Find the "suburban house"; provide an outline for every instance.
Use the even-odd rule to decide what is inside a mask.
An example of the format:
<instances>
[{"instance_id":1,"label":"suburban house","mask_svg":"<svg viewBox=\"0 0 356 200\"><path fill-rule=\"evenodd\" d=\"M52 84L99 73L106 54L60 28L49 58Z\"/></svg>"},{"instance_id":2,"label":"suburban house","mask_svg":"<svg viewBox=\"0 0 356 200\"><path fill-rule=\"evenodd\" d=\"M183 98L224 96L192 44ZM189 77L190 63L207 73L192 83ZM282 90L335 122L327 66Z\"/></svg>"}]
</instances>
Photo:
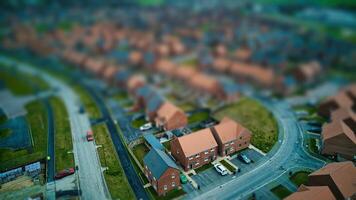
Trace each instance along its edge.
<instances>
[{"instance_id":1,"label":"suburban house","mask_svg":"<svg viewBox=\"0 0 356 200\"><path fill-rule=\"evenodd\" d=\"M314 81L315 81L322 71L322 68L319 62L315 61L311 61L311 62L301 64L301 65L294 70L294 75L296 79L300 82L303 82L310 83Z\"/></svg>"},{"instance_id":2,"label":"suburban house","mask_svg":"<svg viewBox=\"0 0 356 200\"><path fill-rule=\"evenodd\" d=\"M154 93L153 94L153 95L148 98L147 103L145 107L146 119L151 122L154 123L157 115L157 113L160 107L164 104L165 100L163 97L158 94Z\"/></svg>"},{"instance_id":3,"label":"suburban house","mask_svg":"<svg viewBox=\"0 0 356 200\"><path fill-rule=\"evenodd\" d=\"M199 73L196 69L188 66L179 66L175 71L174 76L179 79L184 81L188 81L194 76L198 73Z\"/></svg>"},{"instance_id":4,"label":"suburban house","mask_svg":"<svg viewBox=\"0 0 356 200\"><path fill-rule=\"evenodd\" d=\"M106 66L104 61L100 59L92 58L88 58L85 63L84 66L85 69L95 75L100 75L101 72L104 71L104 70Z\"/></svg>"},{"instance_id":5,"label":"suburban house","mask_svg":"<svg viewBox=\"0 0 356 200\"><path fill-rule=\"evenodd\" d=\"M355 109L356 101L356 84L352 84L342 90L335 95L328 98L323 102L320 105L318 110L318 114L324 117L330 117L331 112L343 107Z\"/></svg>"},{"instance_id":6,"label":"suburban house","mask_svg":"<svg viewBox=\"0 0 356 200\"><path fill-rule=\"evenodd\" d=\"M145 77L143 75L135 74L137 75L132 75L128 80L127 85L127 89L130 94L133 94L136 90L144 85L145 85L146 81Z\"/></svg>"},{"instance_id":7,"label":"suburban house","mask_svg":"<svg viewBox=\"0 0 356 200\"><path fill-rule=\"evenodd\" d=\"M356 199L356 168L351 161L345 161L347 162L331 163L320 169L314 172L309 175L308 186L328 186L331 191L336 199Z\"/></svg>"},{"instance_id":8,"label":"suburban house","mask_svg":"<svg viewBox=\"0 0 356 200\"><path fill-rule=\"evenodd\" d=\"M221 97L222 93L222 89L220 84L218 80L214 77L201 73L199 73L197 74L191 78L190 82L190 86L191 86L197 90L197 91L201 91L203 93L207 93L213 96Z\"/></svg>"},{"instance_id":9,"label":"suburban house","mask_svg":"<svg viewBox=\"0 0 356 200\"><path fill-rule=\"evenodd\" d=\"M250 60L252 53L252 51L247 48L239 48L234 52L234 56L239 60L242 61L246 61Z\"/></svg>"},{"instance_id":10,"label":"suburban house","mask_svg":"<svg viewBox=\"0 0 356 200\"><path fill-rule=\"evenodd\" d=\"M227 72L228 68L229 69L231 62L229 59L221 57L219 57L214 59L212 64L212 68L219 72Z\"/></svg>"},{"instance_id":11,"label":"suburban house","mask_svg":"<svg viewBox=\"0 0 356 200\"><path fill-rule=\"evenodd\" d=\"M179 137L174 137L171 141L171 153L178 163L180 163L186 171L200 167L211 162L217 158L218 149L218 145L209 127L190 134Z\"/></svg>"},{"instance_id":12,"label":"suburban house","mask_svg":"<svg viewBox=\"0 0 356 200\"><path fill-rule=\"evenodd\" d=\"M330 189L326 186L309 186L301 185L296 192L292 194L285 198L285 200L305 200L309 199L324 200L336 200L336 199Z\"/></svg>"},{"instance_id":13,"label":"suburban house","mask_svg":"<svg viewBox=\"0 0 356 200\"><path fill-rule=\"evenodd\" d=\"M172 130L186 126L188 122L187 117L184 111L173 104L167 101L160 106L160 107L157 112L155 120L156 127L161 127L165 130Z\"/></svg>"},{"instance_id":14,"label":"suburban house","mask_svg":"<svg viewBox=\"0 0 356 200\"><path fill-rule=\"evenodd\" d=\"M155 66L157 71L165 75L172 76L174 75L174 71L176 70L176 65L172 62L170 60L162 59L157 62L156 66Z\"/></svg>"},{"instance_id":15,"label":"suburban house","mask_svg":"<svg viewBox=\"0 0 356 200\"><path fill-rule=\"evenodd\" d=\"M238 123L233 120L229 118L226 117L221 120L220 124L216 125L215 126L211 128L211 130L218 144L219 153L222 157L223 156L229 155L235 153L235 152L246 148L250 145L251 135L250 131Z\"/></svg>"},{"instance_id":16,"label":"suburban house","mask_svg":"<svg viewBox=\"0 0 356 200\"><path fill-rule=\"evenodd\" d=\"M219 79L218 80L221 86L222 90L221 98L225 100L227 102L232 102L236 100L240 97L240 94L238 85L231 80L227 78L223 77L222 77Z\"/></svg>"},{"instance_id":17,"label":"suburban house","mask_svg":"<svg viewBox=\"0 0 356 200\"><path fill-rule=\"evenodd\" d=\"M130 64L137 65L142 64L143 62L143 54L139 51L132 51L129 56L129 60Z\"/></svg>"},{"instance_id":18,"label":"suburban house","mask_svg":"<svg viewBox=\"0 0 356 200\"><path fill-rule=\"evenodd\" d=\"M114 81L116 85L122 88L126 88L127 86L128 81L131 76L132 76L132 72L128 70L124 69L123 69L121 70L120 70L116 73L114 77Z\"/></svg>"},{"instance_id":19,"label":"suburban house","mask_svg":"<svg viewBox=\"0 0 356 200\"><path fill-rule=\"evenodd\" d=\"M112 65L108 65L101 74L102 76L105 80L106 81L110 83L114 82L113 81L113 79L116 73L120 70L118 66Z\"/></svg>"},{"instance_id":20,"label":"suburban house","mask_svg":"<svg viewBox=\"0 0 356 200\"><path fill-rule=\"evenodd\" d=\"M169 191L174 189L180 187L179 168L175 163L166 153L161 150L155 148L151 148L151 149L146 155L143 160L144 166L144 173L147 178L159 196L165 195Z\"/></svg>"},{"instance_id":21,"label":"suburban house","mask_svg":"<svg viewBox=\"0 0 356 200\"><path fill-rule=\"evenodd\" d=\"M332 112L331 122L323 125L322 130L322 148L321 153L323 154L339 156L349 160L352 160L356 158L356 114L350 109L342 108Z\"/></svg>"}]
</instances>

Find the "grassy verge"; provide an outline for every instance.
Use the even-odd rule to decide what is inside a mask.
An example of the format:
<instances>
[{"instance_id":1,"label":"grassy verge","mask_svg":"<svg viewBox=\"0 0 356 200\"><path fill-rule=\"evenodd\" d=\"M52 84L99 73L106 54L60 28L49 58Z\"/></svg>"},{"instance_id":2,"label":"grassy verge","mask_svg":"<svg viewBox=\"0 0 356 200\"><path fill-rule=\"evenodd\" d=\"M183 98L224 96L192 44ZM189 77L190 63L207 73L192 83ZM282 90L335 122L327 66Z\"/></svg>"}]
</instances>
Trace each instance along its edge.
<instances>
[{"instance_id":1,"label":"grassy verge","mask_svg":"<svg viewBox=\"0 0 356 200\"><path fill-rule=\"evenodd\" d=\"M117 157L114 147L105 125L101 124L93 127L93 131L95 139L96 145L102 145L102 147L98 149L100 160L102 167L107 167L108 169L104 172L104 176L108 187L110 192L113 199L135 199L135 196L128 182L120 162Z\"/></svg>"},{"instance_id":2,"label":"grassy verge","mask_svg":"<svg viewBox=\"0 0 356 200\"><path fill-rule=\"evenodd\" d=\"M149 152L149 150L144 143L140 143L142 144L139 144L133 147L133 152L138 161L140 162L141 166L144 166L143 161L144 156Z\"/></svg>"},{"instance_id":3,"label":"grassy verge","mask_svg":"<svg viewBox=\"0 0 356 200\"><path fill-rule=\"evenodd\" d=\"M231 172L237 171L235 170L237 169L224 160L221 160L220 163L224 166Z\"/></svg>"},{"instance_id":4,"label":"grassy verge","mask_svg":"<svg viewBox=\"0 0 356 200\"><path fill-rule=\"evenodd\" d=\"M317 140L314 138L309 138L307 139L308 149L309 151L316 154L319 154L318 148L316 144Z\"/></svg>"},{"instance_id":5,"label":"grassy verge","mask_svg":"<svg viewBox=\"0 0 356 200\"><path fill-rule=\"evenodd\" d=\"M72 140L70 124L68 118L68 114L64 104L61 99L57 97L53 97L50 99L50 103L53 109L55 125L55 154L56 172L60 171L67 168L74 167L74 159L73 154L68 152L72 151L73 147Z\"/></svg>"},{"instance_id":6,"label":"grassy verge","mask_svg":"<svg viewBox=\"0 0 356 200\"><path fill-rule=\"evenodd\" d=\"M297 171L299 172L295 172L290 178L291 181L298 187L303 184L306 184L308 180L308 175L311 173L307 171Z\"/></svg>"},{"instance_id":7,"label":"grassy verge","mask_svg":"<svg viewBox=\"0 0 356 200\"><path fill-rule=\"evenodd\" d=\"M171 150L171 145L170 141L167 141L161 144L169 151Z\"/></svg>"},{"instance_id":8,"label":"grassy verge","mask_svg":"<svg viewBox=\"0 0 356 200\"><path fill-rule=\"evenodd\" d=\"M35 93L37 88L40 91L48 90L49 89L49 85L41 78L40 77L20 72L15 69L8 70L2 69L0 69L0 80L2 80L7 88L15 95L30 95ZM16 77L21 77L19 78L14 78Z\"/></svg>"},{"instance_id":9,"label":"grassy verge","mask_svg":"<svg viewBox=\"0 0 356 200\"><path fill-rule=\"evenodd\" d=\"M30 149L24 149L15 151L8 149L0 149L0 170L4 170L28 163L36 161L45 158L47 153L47 133L48 129L47 116L47 111L44 105L40 101L36 101L26 105L27 113L28 113L26 117L28 123L31 129L32 138L33 142L33 147Z\"/></svg>"},{"instance_id":10,"label":"grassy verge","mask_svg":"<svg viewBox=\"0 0 356 200\"><path fill-rule=\"evenodd\" d=\"M279 185L271 189L271 192L275 194L278 198L283 199L293 193L287 189L287 188L282 185Z\"/></svg>"},{"instance_id":11,"label":"grassy verge","mask_svg":"<svg viewBox=\"0 0 356 200\"><path fill-rule=\"evenodd\" d=\"M156 200L169 200L174 199L183 195L187 193L184 190L180 189L174 189L170 191L164 196L158 196L157 192L156 192L152 186L148 188L148 190L152 197Z\"/></svg>"},{"instance_id":12,"label":"grassy verge","mask_svg":"<svg viewBox=\"0 0 356 200\"><path fill-rule=\"evenodd\" d=\"M188 117L188 123L195 123L200 122L206 120L210 118L210 113L207 111L198 111L200 112L196 112L192 114Z\"/></svg>"},{"instance_id":13,"label":"grassy verge","mask_svg":"<svg viewBox=\"0 0 356 200\"><path fill-rule=\"evenodd\" d=\"M199 173L204 171L213 167L214 166L210 163L205 165L204 165L196 169L195 170L196 173Z\"/></svg>"},{"instance_id":14,"label":"grassy verge","mask_svg":"<svg viewBox=\"0 0 356 200\"><path fill-rule=\"evenodd\" d=\"M235 120L240 123L252 132L252 136L251 143L258 148L264 152L270 151L278 139L278 128L277 123L273 115L257 101L246 97L241 99L236 103L225 107L219 110L214 114L214 118L221 120L223 117L227 116Z\"/></svg>"},{"instance_id":15,"label":"grassy verge","mask_svg":"<svg viewBox=\"0 0 356 200\"><path fill-rule=\"evenodd\" d=\"M147 122L144 117L139 117L141 118L136 119L131 122L132 127L137 128L138 128L145 124L146 122L147 124Z\"/></svg>"},{"instance_id":16,"label":"grassy verge","mask_svg":"<svg viewBox=\"0 0 356 200\"><path fill-rule=\"evenodd\" d=\"M80 98L81 103L82 101L84 108L85 106L86 111L88 114L90 118L92 118L96 119L101 117L101 113L97 106L95 102L88 93L85 89L78 85L74 85L73 88L79 96Z\"/></svg>"}]
</instances>

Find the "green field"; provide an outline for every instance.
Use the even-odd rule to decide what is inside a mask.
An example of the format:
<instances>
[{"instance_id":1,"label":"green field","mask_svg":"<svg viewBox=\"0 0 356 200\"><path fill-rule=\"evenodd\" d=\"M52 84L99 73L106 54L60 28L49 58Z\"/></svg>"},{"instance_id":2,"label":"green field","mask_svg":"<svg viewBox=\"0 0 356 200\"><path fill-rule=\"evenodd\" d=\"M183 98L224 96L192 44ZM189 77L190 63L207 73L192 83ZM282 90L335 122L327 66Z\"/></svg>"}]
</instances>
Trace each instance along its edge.
<instances>
[{"instance_id":1,"label":"green field","mask_svg":"<svg viewBox=\"0 0 356 200\"><path fill-rule=\"evenodd\" d=\"M55 129L55 156L56 172L60 171L67 168L74 167L74 158L72 153L67 153L72 151L73 148L71 132L70 123L68 119L68 114L64 104L62 100L57 97L53 97L50 99L50 103L53 109Z\"/></svg>"},{"instance_id":2,"label":"green field","mask_svg":"<svg viewBox=\"0 0 356 200\"><path fill-rule=\"evenodd\" d=\"M6 88L7 88L15 95L29 95L34 94L37 90L41 91L48 90L49 86L42 78L28 74L22 73L17 70L14 68L8 70L4 69L0 69L0 80L4 82Z\"/></svg>"},{"instance_id":3,"label":"green field","mask_svg":"<svg viewBox=\"0 0 356 200\"><path fill-rule=\"evenodd\" d=\"M97 145L102 145L102 147L98 148L98 151L102 167L108 167L108 169L104 172L104 176L108 187L110 192L113 199L135 199L135 196L128 182L119 160L115 151L114 146L108 133L105 125L101 124L93 127L93 131L95 139Z\"/></svg>"},{"instance_id":4,"label":"green field","mask_svg":"<svg viewBox=\"0 0 356 200\"><path fill-rule=\"evenodd\" d=\"M192 114L189 116L188 117L188 122L189 124L194 123L200 122L206 120L210 118L210 115L208 111L198 111L200 112L196 112Z\"/></svg>"},{"instance_id":5,"label":"green field","mask_svg":"<svg viewBox=\"0 0 356 200\"><path fill-rule=\"evenodd\" d=\"M95 102L89 94L85 89L78 85L74 85L73 88L79 96L82 103L84 107L90 118L92 118L96 119L101 117L101 113L97 106Z\"/></svg>"},{"instance_id":6,"label":"green field","mask_svg":"<svg viewBox=\"0 0 356 200\"><path fill-rule=\"evenodd\" d=\"M28 163L40 160L45 158L47 153L47 131L48 133L47 111L45 107L42 102L36 101L25 105L28 113L26 117L28 123L31 129L32 138L33 144L33 149L25 149L14 151L7 149L0 149L0 170L4 170L7 169Z\"/></svg>"},{"instance_id":7,"label":"green field","mask_svg":"<svg viewBox=\"0 0 356 200\"><path fill-rule=\"evenodd\" d=\"M143 160L144 156L149 152L149 150L147 146L143 143L139 144L135 146L134 146L132 150L135 156L140 163L142 167L143 165L144 167Z\"/></svg>"},{"instance_id":8,"label":"green field","mask_svg":"<svg viewBox=\"0 0 356 200\"><path fill-rule=\"evenodd\" d=\"M297 171L299 172L295 172L290 178L291 181L298 187L302 184L306 184L308 180L308 175L311 173L307 171Z\"/></svg>"},{"instance_id":9,"label":"green field","mask_svg":"<svg viewBox=\"0 0 356 200\"><path fill-rule=\"evenodd\" d=\"M291 194L292 194L292 192L282 185L279 185L271 189L271 192L275 194L278 198L283 199Z\"/></svg>"},{"instance_id":10,"label":"green field","mask_svg":"<svg viewBox=\"0 0 356 200\"><path fill-rule=\"evenodd\" d=\"M235 120L240 123L252 132L252 136L251 143L258 148L264 152L269 152L277 141L278 139L278 128L277 123L273 115L264 107L257 101L250 98L243 97L237 102L231 105L229 105L219 110L212 116L220 121L223 117L227 116Z\"/></svg>"}]
</instances>

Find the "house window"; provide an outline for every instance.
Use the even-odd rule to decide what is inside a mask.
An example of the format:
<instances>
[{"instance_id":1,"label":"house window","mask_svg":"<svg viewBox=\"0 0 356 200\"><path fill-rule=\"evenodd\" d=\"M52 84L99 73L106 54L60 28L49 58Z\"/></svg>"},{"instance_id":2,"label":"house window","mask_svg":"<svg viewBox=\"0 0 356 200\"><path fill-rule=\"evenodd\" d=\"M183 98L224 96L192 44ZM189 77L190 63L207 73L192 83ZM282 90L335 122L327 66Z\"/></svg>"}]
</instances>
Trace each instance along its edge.
<instances>
[{"instance_id":1,"label":"house window","mask_svg":"<svg viewBox=\"0 0 356 200\"><path fill-rule=\"evenodd\" d=\"M240 139L242 139L242 136L240 136Z\"/></svg>"},{"instance_id":2,"label":"house window","mask_svg":"<svg viewBox=\"0 0 356 200\"><path fill-rule=\"evenodd\" d=\"M208 151L205 151L204 154L208 154Z\"/></svg>"},{"instance_id":3,"label":"house window","mask_svg":"<svg viewBox=\"0 0 356 200\"><path fill-rule=\"evenodd\" d=\"M154 177L153 178L156 182L156 178Z\"/></svg>"},{"instance_id":4,"label":"house window","mask_svg":"<svg viewBox=\"0 0 356 200\"><path fill-rule=\"evenodd\" d=\"M233 151L234 149L235 148L230 148L230 151Z\"/></svg>"},{"instance_id":5,"label":"house window","mask_svg":"<svg viewBox=\"0 0 356 200\"><path fill-rule=\"evenodd\" d=\"M198 162L196 163L195 164L195 165L199 165L199 162Z\"/></svg>"},{"instance_id":6,"label":"house window","mask_svg":"<svg viewBox=\"0 0 356 200\"><path fill-rule=\"evenodd\" d=\"M211 152L214 152L215 149L211 149Z\"/></svg>"},{"instance_id":7,"label":"house window","mask_svg":"<svg viewBox=\"0 0 356 200\"><path fill-rule=\"evenodd\" d=\"M147 169L147 166L144 167Z\"/></svg>"},{"instance_id":8,"label":"house window","mask_svg":"<svg viewBox=\"0 0 356 200\"><path fill-rule=\"evenodd\" d=\"M225 143L225 146L229 146L228 142L226 145Z\"/></svg>"},{"instance_id":9,"label":"house window","mask_svg":"<svg viewBox=\"0 0 356 200\"><path fill-rule=\"evenodd\" d=\"M172 182L171 186L172 184L172 187L174 187L176 186L175 182Z\"/></svg>"},{"instance_id":10,"label":"house window","mask_svg":"<svg viewBox=\"0 0 356 200\"><path fill-rule=\"evenodd\" d=\"M194 157L189 157L189 160L192 160L193 158Z\"/></svg>"},{"instance_id":11,"label":"house window","mask_svg":"<svg viewBox=\"0 0 356 200\"><path fill-rule=\"evenodd\" d=\"M194 157L199 158L201 156L198 154Z\"/></svg>"},{"instance_id":12,"label":"house window","mask_svg":"<svg viewBox=\"0 0 356 200\"><path fill-rule=\"evenodd\" d=\"M209 159L207 158L203 161L207 162Z\"/></svg>"},{"instance_id":13,"label":"house window","mask_svg":"<svg viewBox=\"0 0 356 200\"><path fill-rule=\"evenodd\" d=\"M233 142L229 143L232 145L235 143Z\"/></svg>"},{"instance_id":14,"label":"house window","mask_svg":"<svg viewBox=\"0 0 356 200\"><path fill-rule=\"evenodd\" d=\"M164 190L167 190L167 185L164 185Z\"/></svg>"},{"instance_id":15,"label":"house window","mask_svg":"<svg viewBox=\"0 0 356 200\"><path fill-rule=\"evenodd\" d=\"M174 179L175 178L175 174L172 174L171 178Z\"/></svg>"}]
</instances>

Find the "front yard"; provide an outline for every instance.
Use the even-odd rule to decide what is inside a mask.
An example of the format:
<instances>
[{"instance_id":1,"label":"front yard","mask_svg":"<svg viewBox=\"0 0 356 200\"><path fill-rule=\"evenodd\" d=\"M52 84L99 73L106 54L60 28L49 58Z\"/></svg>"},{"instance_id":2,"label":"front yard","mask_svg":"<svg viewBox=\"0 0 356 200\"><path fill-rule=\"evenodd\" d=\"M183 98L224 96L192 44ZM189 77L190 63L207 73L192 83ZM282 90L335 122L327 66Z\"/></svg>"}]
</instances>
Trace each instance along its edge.
<instances>
[{"instance_id":1,"label":"front yard","mask_svg":"<svg viewBox=\"0 0 356 200\"><path fill-rule=\"evenodd\" d=\"M304 171L297 171L299 172L295 172L290 178L291 181L298 187L302 184L306 184L308 180L308 175L312 172Z\"/></svg>"},{"instance_id":2,"label":"front yard","mask_svg":"<svg viewBox=\"0 0 356 200\"><path fill-rule=\"evenodd\" d=\"M133 149L132 149L135 156L140 163L142 167L143 165L144 167L143 163L143 159L144 157L149 151L148 147L143 143L139 144L133 147Z\"/></svg>"},{"instance_id":3,"label":"front yard","mask_svg":"<svg viewBox=\"0 0 356 200\"><path fill-rule=\"evenodd\" d=\"M278 139L278 128L276 120L272 114L264 107L257 101L250 98L244 97L237 102L231 105L229 105L220 109L213 115L216 119L220 120L226 116L231 118L235 120L240 123L252 132L252 136L251 143L259 149L265 152L269 152L277 141Z\"/></svg>"},{"instance_id":4,"label":"front yard","mask_svg":"<svg viewBox=\"0 0 356 200\"><path fill-rule=\"evenodd\" d=\"M279 185L271 189L271 192L275 194L278 198L283 199L290 195L291 193L292 195L292 192L282 185Z\"/></svg>"}]
</instances>

